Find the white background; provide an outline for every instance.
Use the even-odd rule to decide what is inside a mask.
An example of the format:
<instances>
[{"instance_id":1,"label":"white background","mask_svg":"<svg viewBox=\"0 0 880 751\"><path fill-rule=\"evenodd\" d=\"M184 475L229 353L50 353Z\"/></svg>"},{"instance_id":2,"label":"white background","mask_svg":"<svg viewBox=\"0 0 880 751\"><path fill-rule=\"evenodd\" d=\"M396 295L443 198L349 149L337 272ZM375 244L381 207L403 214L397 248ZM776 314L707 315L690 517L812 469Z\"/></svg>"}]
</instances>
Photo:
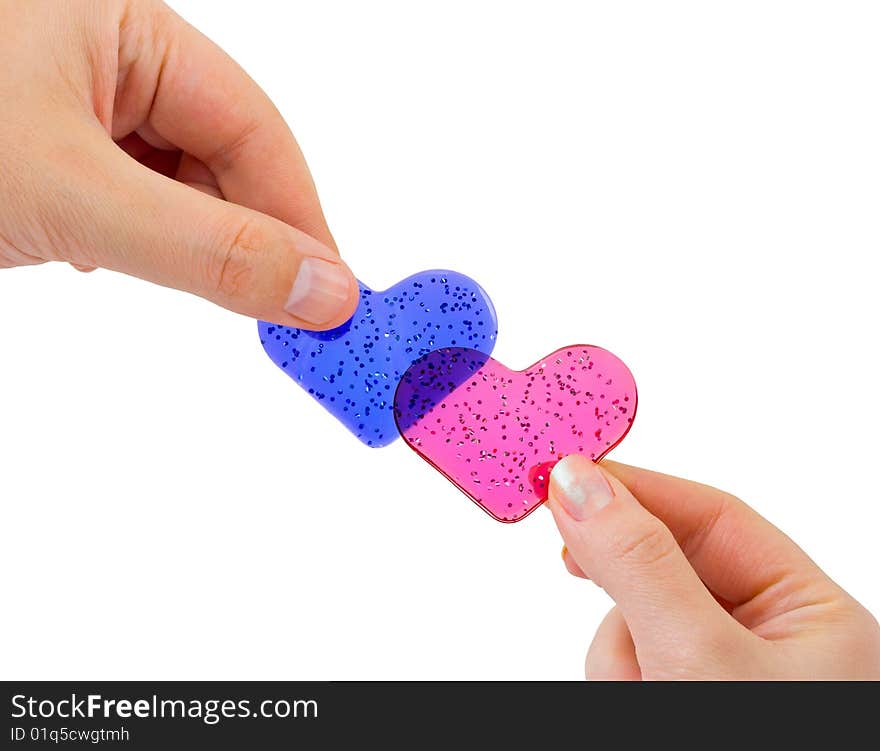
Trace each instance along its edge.
<instances>
[{"instance_id":1,"label":"white background","mask_svg":"<svg viewBox=\"0 0 880 751\"><path fill-rule=\"evenodd\" d=\"M451 267L476 277L494 297L501 329L495 357L519 369L563 344L585 341L610 348L629 364L640 386L639 419L614 458L709 482L740 495L789 534L858 599L880 614L876 424L880 419L876 256L880 247L880 109L878 95L880 12L873 2L369 3L176 0L177 10L228 50L272 96L301 140L342 253L363 281L380 288L426 267ZM381 451L364 448L263 356L255 323L192 297L108 272L82 275L60 264L0 272L0 576L2 580L0 659L3 678L578 678L592 633L611 603L599 589L564 573L552 519L543 509L515 526L495 523L400 442Z\"/></svg>"}]
</instances>

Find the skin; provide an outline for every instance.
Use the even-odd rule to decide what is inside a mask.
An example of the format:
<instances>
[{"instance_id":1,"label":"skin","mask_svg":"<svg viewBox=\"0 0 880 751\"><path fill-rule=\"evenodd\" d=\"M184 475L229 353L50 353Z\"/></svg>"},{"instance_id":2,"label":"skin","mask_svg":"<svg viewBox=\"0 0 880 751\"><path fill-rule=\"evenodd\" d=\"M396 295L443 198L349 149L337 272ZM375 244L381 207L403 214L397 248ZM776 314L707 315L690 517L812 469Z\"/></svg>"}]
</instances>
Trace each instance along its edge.
<instances>
[{"instance_id":1,"label":"skin","mask_svg":"<svg viewBox=\"0 0 880 751\"><path fill-rule=\"evenodd\" d=\"M552 471L548 505L565 543L562 560L572 575L593 580L617 602L599 626L585 661L587 678L604 680L767 680L880 680L880 627L874 617L830 578L790 539L739 499L720 490L683 479L612 462L597 465L576 454L565 458ZM565 500L573 488L587 510L584 520L573 517L585 514ZM611 490L604 495L600 482Z\"/></svg>"},{"instance_id":2,"label":"skin","mask_svg":"<svg viewBox=\"0 0 880 751\"><path fill-rule=\"evenodd\" d=\"M237 312L284 325L320 329L336 327L350 318L357 304L357 285L339 255L323 214L309 170L291 132L269 99L235 62L158 0L0 0L0 248L0 268L61 261L84 271L102 267L195 294ZM609 462L600 469L582 457L568 457L552 471L549 506L566 543L565 564L573 575L592 578L618 602L599 628L587 658L587 676L606 679L723 678L880 678L880 630L873 617L815 566L797 546L739 500L707 486ZM330 303L318 304L322 323L291 313L291 291L306 257L325 259L344 270L346 281ZM595 489L597 472L613 491L611 500L583 521L567 513L559 477L568 468L568 489L582 481Z\"/></svg>"},{"instance_id":3,"label":"skin","mask_svg":"<svg viewBox=\"0 0 880 751\"><path fill-rule=\"evenodd\" d=\"M237 312L284 325L316 329L334 328L350 318L357 304L357 283L341 260L323 214L309 170L290 130L265 93L218 47L157 0L0 0L0 111L0 268L63 260L83 271L103 267L198 295ZM284 309L304 256L324 258L343 268L349 292L318 326Z\"/></svg>"}]
</instances>

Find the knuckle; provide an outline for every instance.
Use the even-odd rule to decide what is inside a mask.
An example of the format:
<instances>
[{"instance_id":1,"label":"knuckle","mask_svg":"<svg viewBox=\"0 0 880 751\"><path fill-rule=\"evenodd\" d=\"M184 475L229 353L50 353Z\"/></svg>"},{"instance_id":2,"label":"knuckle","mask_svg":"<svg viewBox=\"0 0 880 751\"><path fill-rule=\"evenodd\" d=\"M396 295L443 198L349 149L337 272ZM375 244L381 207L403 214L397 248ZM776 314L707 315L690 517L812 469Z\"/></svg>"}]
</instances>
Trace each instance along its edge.
<instances>
[{"instance_id":1,"label":"knuckle","mask_svg":"<svg viewBox=\"0 0 880 751\"><path fill-rule=\"evenodd\" d=\"M258 223L251 219L244 219L232 225L222 233L222 237L213 256L209 272L209 283L215 293L221 297L233 299L239 296L253 281L260 251L264 242L264 233Z\"/></svg>"},{"instance_id":2,"label":"knuckle","mask_svg":"<svg viewBox=\"0 0 880 751\"><path fill-rule=\"evenodd\" d=\"M637 527L631 529L626 537L615 541L612 547L612 555L621 562L642 567L653 566L673 556L677 548L677 544L672 534L666 526L656 518L652 517L639 523Z\"/></svg>"}]
</instances>

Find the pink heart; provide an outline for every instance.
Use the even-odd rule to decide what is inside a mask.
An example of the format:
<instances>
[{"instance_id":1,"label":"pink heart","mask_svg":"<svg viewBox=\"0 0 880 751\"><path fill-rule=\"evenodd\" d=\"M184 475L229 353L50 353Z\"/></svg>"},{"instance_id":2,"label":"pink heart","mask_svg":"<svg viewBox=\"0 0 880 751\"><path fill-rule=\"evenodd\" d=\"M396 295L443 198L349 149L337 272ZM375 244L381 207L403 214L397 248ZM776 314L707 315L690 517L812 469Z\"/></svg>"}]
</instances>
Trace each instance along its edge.
<instances>
[{"instance_id":1,"label":"pink heart","mask_svg":"<svg viewBox=\"0 0 880 751\"><path fill-rule=\"evenodd\" d=\"M483 352L455 347L434 350L413 363L401 379L395 395L394 412L398 428L408 444L494 518L503 522L519 521L546 500L550 469L569 453L580 453L598 461L623 439L634 420L637 402L635 381L626 365L610 352L595 346L574 345L559 349L523 371L512 371Z\"/></svg>"}]
</instances>

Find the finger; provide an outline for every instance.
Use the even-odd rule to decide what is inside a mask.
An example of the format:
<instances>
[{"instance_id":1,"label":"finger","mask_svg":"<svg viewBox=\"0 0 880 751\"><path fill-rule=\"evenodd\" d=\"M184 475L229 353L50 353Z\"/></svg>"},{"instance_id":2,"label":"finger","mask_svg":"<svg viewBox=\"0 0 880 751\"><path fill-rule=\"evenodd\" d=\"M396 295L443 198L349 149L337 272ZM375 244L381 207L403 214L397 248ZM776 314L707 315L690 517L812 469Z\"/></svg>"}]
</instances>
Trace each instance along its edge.
<instances>
[{"instance_id":1,"label":"finger","mask_svg":"<svg viewBox=\"0 0 880 751\"><path fill-rule=\"evenodd\" d=\"M138 133L132 133L117 142L117 146L134 159L153 170L167 176L174 176L180 164L182 154L178 149L164 150L158 149L146 141Z\"/></svg>"},{"instance_id":2,"label":"finger","mask_svg":"<svg viewBox=\"0 0 880 751\"><path fill-rule=\"evenodd\" d=\"M218 198L224 198L213 175L204 164L188 154L183 154L175 175L175 179L208 194Z\"/></svg>"},{"instance_id":3,"label":"finger","mask_svg":"<svg viewBox=\"0 0 880 751\"><path fill-rule=\"evenodd\" d=\"M816 587L826 588L835 586L794 542L743 502L730 494L702 484L614 462L603 462L603 466L625 486L650 513L660 518L673 534L696 572L711 590L732 609L736 618L750 627L755 625L750 613L760 611L762 619L772 615L782 607L798 606L789 598L815 596ZM749 608L735 608L751 602ZM804 588L806 579L814 583Z\"/></svg>"},{"instance_id":4,"label":"finger","mask_svg":"<svg viewBox=\"0 0 880 751\"><path fill-rule=\"evenodd\" d=\"M569 455L552 469L548 503L569 553L583 572L608 592L619 607L637 644L663 648L673 637L685 632L695 639L715 640L732 622L703 584L662 522L646 511L617 479L605 473L585 456Z\"/></svg>"},{"instance_id":5,"label":"finger","mask_svg":"<svg viewBox=\"0 0 880 751\"><path fill-rule=\"evenodd\" d=\"M629 630L619 608L614 607L605 617L598 628L588 651L585 662L585 673L588 680L609 681L639 681L642 677L637 658L635 646Z\"/></svg>"},{"instance_id":6,"label":"finger","mask_svg":"<svg viewBox=\"0 0 880 751\"><path fill-rule=\"evenodd\" d=\"M163 149L172 144L205 164L213 173L226 199L269 215L298 228L335 250L335 244L326 224L310 172L295 139L277 109L253 80L221 49L160 2L136 3L120 32L120 84L116 97L112 134L118 139L135 130L148 142Z\"/></svg>"},{"instance_id":7,"label":"finger","mask_svg":"<svg viewBox=\"0 0 880 751\"><path fill-rule=\"evenodd\" d=\"M80 140L80 147L91 154L73 179L67 170L59 179L77 182L65 190L67 200L77 205L57 211L61 229L53 232L72 248L72 256L64 259L78 264L101 266L196 294L242 314L285 325L314 329L334 328L350 318L357 304L358 287L350 271L336 253L299 230L266 215L218 199L149 170L104 141L89 144L87 133Z\"/></svg>"},{"instance_id":8,"label":"finger","mask_svg":"<svg viewBox=\"0 0 880 751\"><path fill-rule=\"evenodd\" d=\"M190 155L177 150L164 151L151 144L137 133L132 133L116 143L124 152L142 164L166 176L172 176L177 180L215 197L224 198L212 172L201 162Z\"/></svg>"},{"instance_id":9,"label":"finger","mask_svg":"<svg viewBox=\"0 0 880 751\"><path fill-rule=\"evenodd\" d=\"M588 578L580 568L569 553L566 546L562 546L561 554L565 567L569 573L576 577L586 579Z\"/></svg>"}]
</instances>

